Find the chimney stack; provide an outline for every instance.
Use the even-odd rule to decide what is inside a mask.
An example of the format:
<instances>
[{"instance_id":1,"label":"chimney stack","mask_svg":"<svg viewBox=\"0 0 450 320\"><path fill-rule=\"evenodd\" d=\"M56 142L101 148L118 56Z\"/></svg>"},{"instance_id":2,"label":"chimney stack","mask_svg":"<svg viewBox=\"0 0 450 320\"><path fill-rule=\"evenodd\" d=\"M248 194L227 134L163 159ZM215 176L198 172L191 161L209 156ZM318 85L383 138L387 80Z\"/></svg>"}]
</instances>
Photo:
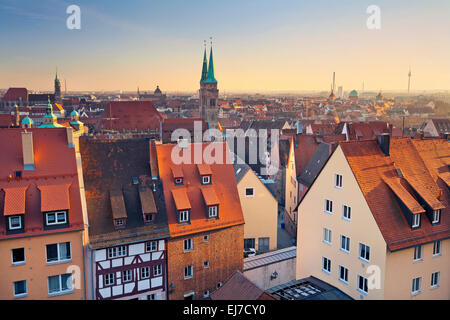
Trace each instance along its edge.
<instances>
[{"instance_id":1,"label":"chimney stack","mask_svg":"<svg viewBox=\"0 0 450 320\"><path fill-rule=\"evenodd\" d=\"M383 133L377 136L377 140L380 146L380 147L385 155L388 156L390 155L390 137L389 133Z\"/></svg>"},{"instance_id":2,"label":"chimney stack","mask_svg":"<svg viewBox=\"0 0 450 320\"><path fill-rule=\"evenodd\" d=\"M443 138L448 141L450 140L450 133L449 132L446 132L443 134Z\"/></svg>"},{"instance_id":3,"label":"chimney stack","mask_svg":"<svg viewBox=\"0 0 450 320\"><path fill-rule=\"evenodd\" d=\"M34 170L34 160L33 141L32 132L29 132L25 131L21 133L22 137L22 146L23 156L24 170Z\"/></svg>"}]
</instances>

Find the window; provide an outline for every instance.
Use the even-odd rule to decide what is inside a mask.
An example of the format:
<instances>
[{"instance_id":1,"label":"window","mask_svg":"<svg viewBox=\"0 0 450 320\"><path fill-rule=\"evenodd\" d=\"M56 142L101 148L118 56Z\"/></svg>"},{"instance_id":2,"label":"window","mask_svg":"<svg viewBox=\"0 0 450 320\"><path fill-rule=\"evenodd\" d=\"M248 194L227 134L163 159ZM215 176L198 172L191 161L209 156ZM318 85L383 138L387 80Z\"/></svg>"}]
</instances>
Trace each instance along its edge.
<instances>
[{"instance_id":1,"label":"window","mask_svg":"<svg viewBox=\"0 0 450 320\"><path fill-rule=\"evenodd\" d=\"M246 195L246 197L253 197L254 195L254 189L252 188L247 188L245 189Z\"/></svg>"},{"instance_id":2,"label":"window","mask_svg":"<svg viewBox=\"0 0 450 320\"><path fill-rule=\"evenodd\" d=\"M332 242L332 231L326 228L323 228L323 241L328 244L331 244Z\"/></svg>"},{"instance_id":3,"label":"window","mask_svg":"<svg viewBox=\"0 0 450 320\"><path fill-rule=\"evenodd\" d=\"M359 258L364 260L368 262L370 261L370 247L364 244L360 243L359 246Z\"/></svg>"},{"instance_id":4,"label":"window","mask_svg":"<svg viewBox=\"0 0 450 320\"><path fill-rule=\"evenodd\" d=\"M431 288L435 288L439 287L440 273L441 272L434 272L433 274L432 272L431 279Z\"/></svg>"},{"instance_id":5,"label":"window","mask_svg":"<svg viewBox=\"0 0 450 320\"><path fill-rule=\"evenodd\" d=\"M339 280L344 281L342 282L348 283L348 269L342 266L339 266Z\"/></svg>"},{"instance_id":6,"label":"window","mask_svg":"<svg viewBox=\"0 0 450 320\"><path fill-rule=\"evenodd\" d=\"M216 206L212 206L208 207L208 215L210 218L213 217L217 217L218 207Z\"/></svg>"},{"instance_id":7,"label":"window","mask_svg":"<svg viewBox=\"0 0 450 320\"><path fill-rule=\"evenodd\" d=\"M435 210L434 209L433 214L432 224L438 224L440 221L440 216L441 210Z\"/></svg>"},{"instance_id":8,"label":"window","mask_svg":"<svg viewBox=\"0 0 450 320\"><path fill-rule=\"evenodd\" d=\"M189 211L187 210L183 211L180 211L179 214L179 222L181 223L190 221L189 220Z\"/></svg>"},{"instance_id":9,"label":"window","mask_svg":"<svg viewBox=\"0 0 450 320\"><path fill-rule=\"evenodd\" d=\"M204 242L208 242L209 240L209 235L204 235L203 240Z\"/></svg>"},{"instance_id":10,"label":"window","mask_svg":"<svg viewBox=\"0 0 450 320\"><path fill-rule=\"evenodd\" d=\"M132 281L132 270L125 270L122 272L123 282L128 282Z\"/></svg>"},{"instance_id":11,"label":"window","mask_svg":"<svg viewBox=\"0 0 450 320\"><path fill-rule=\"evenodd\" d=\"M8 218L9 222L9 229L12 230L22 229L22 221L20 216L12 216Z\"/></svg>"},{"instance_id":12,"label":"window","mask_svg":"<svg viewBox=\"0 0 450 320\"><path fill-rule=\"evenodd\" d=\"M270 238L266 237L262 237L258 239L258 250L261 251L268 251L269 249L269 244Z\"/></svg>"},{"instance_id":13,"label":"window","mask_svg":"<svg viewBox=\"0 0 450 320\"><path fill-rule=\"evenodd\" d=\"M46 245L47 261L47 263L60 262L71 260L71 247L70 242L63 242L65 243L52 244Z\"/></svg>"},{"instance_id":14,"label":"window","mask_svg":"<svg viewBox=\"0 0 450 320\"><path fill-rule=\"evenodd\" d=\"M332 201L330 200L325 200L325 212L329 213L333 213L332 210Z\"/></svg>"},{"instance_id":15,"label":"window","mask_svg":"<svg viewBox=\"0 0 450 320\"><path fill-rule=\"evenodd\" d=\"M145 214L145 222L149 222L153 221L154 217L154 215L152 214Z\"/></svg>"},{"instance_id":16,"label":"window","mask_svg":"<svg viewBox=\"0 0 450 320\"><path fill-rule=\"evenodd\" d=\"M359 275L358 276L358 290L363 293L366 294L368 294L368 279L363 277Z\"/></svg>"},{"instance_id":17,"label":"window","mask_svg":"<svg viewBox=\"0 0 450 320\"><path fill-rule=\"evenodd\" d=\"M26 280L20 280L22 281L18 281L14 282L14 297L18 298L19 297L24 297L27 295L27 291Z\"/></svg>"},{"instance_id":18,"label":"window","mask_svg":"<svg viewBox=\"0 0 450 320\"><path fill-rule=\"evenodd\" d=\"M191 264L190 266L186 266L184 269L184 277L185 279L189 279L193 277L193 267Z\"/></svg>"},{"instance_id":19,"label":"window","mask_svg":"<svg viewBox=\"0 0 450 320\"><path fill-rule=\"evenodd\" d=\"M343 206L343 218L347 220L350 220L351 218L351 207L344 205Z\"/></svg>"},{"instance_id":20,"label":"window","mask_svg":"<svg viewBox=\"0 0 450 320\"><path fill-rule=\"evenodd\" d=\"M115 225L116 227L120 227L124 226L124 220L122 219L116 219L115 221Z\"/></svg>"},{"instance_id":21,"label":"window","mask_svg":"<svg viewBox=\"0 0 450 320\"><path fill-rule=\"evenodd\" d=\"M105 274L104 277L105 286L109 286L114 284L115 282L115 274L113 273L108 273L110 274Z\"/></svg>"},{"instance_id":22,"label":"window","mask_svg":"<svg viewBox=\"0 0 450 320\"><path fill-rule=\"evenodd\" d=\"M62 211L63 212L54 212L46 213L46 224L49 225L54 225L63 224L67 223L67 217L66 212Z\"/></svg>"},{"instance_id":23,"label":"window","mask_svg":"<svg viewBox=\"0 0 450 320\"><path fill-rule=\"evenodd\" d=\"M349 253L350 249L350 238L343 235L341 235L341 250L345 251L345 252Z\"/></svg>"},{"instance_id":24,"label":"window","mask_svg":"<svg viewBox=\"0 0 450 320\"><path fill-rule=\"evenodd\" d=\"M255 239L253 238L247 238L249 239L244 239L244 248L247 250L251 248L255 249Z\"/></svg>"},{"instance_id":25,"label":"window","mask_svg":"<svg viewBox=\"0 0 450 320\"><path fill-rule=\"evenodd\" d=\"M203 185L208 184L210 184L211 180L211 178L208 174L208 176L202 176L202 183Z\"/></svg>"},{"instance_id":26,"label":"window","mask_svg":"<svg viewBox=\"0 0 450 320\"><path fill-rule=\"evenodd\" d=\"M25 255L24 248L19 248L15 249L12 249L12 263L15 265L24 264L25 262Z\"/></svg>"},{"instance_id":27,"label":"window","mask_svg":"<svg viewBox=\"0 0 450 320\"><path fill-rule=\"evenodd\" d=\"M126 246L119 246L121 247L116 247L108 248L108 254L109 258L121 257L126 256Z\"/></svg>"},{"instance_id":28,"label":"window","mask_svg":"<svg viewBox=\"0 0 450 320\"><path fill-rule=\"evenodd\" d=\"M204 264L204 268L209 268L209 264L210 266L209 261L205 261Z\"/></svg>"},{"instance_id":29,"label":"window","mask_svg":"<svg viewBox=\"0 0 450 320\"><path fill-rule=\"evenodd\" d=\"M161 276L162 274L162 265L160 264L156 265L154 265L153 268L153 276Z\"/></svg>"},{"instance_id":30,"label":"window","mask_svg":"<svg viewBox=\"0 0 450 320\"><path fill-rule=\"evenodd\" d=\"M420 226L420 216L421 218L420 214L414 214L413 217L412 228L416 228Z\"/></svg>"},{"instance_id":31,"label":"window","mask_svg":"<svg viewBox=\"0 0 450 320\"><path fill-rule=\"evenodd\" d=\"M157 243L158 245L157 241L150 241L146 242L146 252L150 252L157 251Z\"/></svg>"},{"instance_id":32,"label":"window","mask_svg":"<svg viewBox=\"0 0 450 320\"><path fill-rule=\"evenodd\" d=\"M217 284L217 288L223 287L221 286L223 285L222 282L220 282Z\"/></svg>"},{"instance_id":33,"label":"window","mask_svg":"<svg viewBox=\"0 0 450 320\"><path fill-rule=\"evenodd\" d=\"M178 185L183 184L183 178L176 178L175 180L175 184Z\"/></svg>"},{"instance_id":34,"label":"window","mask_svg":"<svg viewBox=\"0 0 450 320\"><path fill-rule=\"evenodd\" d=\"M145 279L150 277L150 269L147 265L146 267L142 267L141 270L141 279Z\"/></svg>"},{"instance_id":35,"label":"window","mask_svg":"<svg viewBox=\"0 0 450 320\"><path fill-rule=\"evenodd\" d=\"M421 289L421 284L422 278L420 277L416 278L415 277L412 281L412 294L415 295L420 293Z\"/></svg>"},{"instance_id":36,"label":"window","mask_svg":"<svg viewBox=\"0 0 450 320\"><path fill-rule=\"evenodd\" d=\"M441 240L438 240L433 242L433 256L439 256L441 253Z\"/></svg>"},{"instance_id":37,"label":"window","mask_svg":"<svg viewBox=\"0 0 450 320\"><path fill-rule=\"evenodd\" d=\"M48 277L48 289L49 295L51 295L69 293L73 291L73 289L72 274L68 273L69 274L65 274L54 276L52 276Z\"/></svg>"},{"instance_id":38,"label":"window","mask_svg":"<svg viewBox=\"0 0 450 320\"><path fill-rule=\"evenodd\" d=\"M335 175L335 187L340 188L342 188L342 175L336 174Z\"/></svg>"},{"instance_id":39,"label":"window","mask_svg":"<svg viewBox=\"0 0 450 320\"><path fill-rule=\"evenodd\" d=\"M327 272L325 273L330 273L331 271L331 260L327 258L323 257L322 258L322 271Z\"/></svg>"},{"instance_id":40,"label":"window","mask_svg":"<svg viewBox=\"0 0 450 320\"><path fill-rule=\"evenodd\" d=\"M422 246L420 245L414 247L414 261L417 261L422 260Z\"/></svg>"},{"instance_id":41,"label":"window","mask_svg":"<svg viewBox=\"0 0 450 320\"><path fill-rule=\"evenodd\" d=\"M210 294L210 292L211 291L208 290L204 291L203 296L203 298L208 298Z\"/></svg>"},{"instance_id":42,"label":"window","mask_svg":"<svg viewBox=\"0 0 450 320\"><path fill-rule=\"evenodd\" d=\"M193 249L193 239L185 239L184 242L184 250L185 252L190 251L194 250Z\"/></svg>"}]
</instances>

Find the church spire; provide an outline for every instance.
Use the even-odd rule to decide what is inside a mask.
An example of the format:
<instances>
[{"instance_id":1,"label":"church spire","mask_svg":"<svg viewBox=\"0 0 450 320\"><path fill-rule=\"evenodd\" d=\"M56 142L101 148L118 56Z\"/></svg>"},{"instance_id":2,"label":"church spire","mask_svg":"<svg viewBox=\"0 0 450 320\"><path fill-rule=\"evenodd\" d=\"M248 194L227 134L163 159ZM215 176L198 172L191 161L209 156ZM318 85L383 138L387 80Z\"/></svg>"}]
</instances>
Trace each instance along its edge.
<instances>
[{"instance_id":1,"label":"church spire","mask_svg":"<svg viewBox=\"0 0 450 320\"><path fill-rule=\"evenodd\" d=\"M205 81L210 83L213 82L213 83L217 82L217 81L214 76L214 72L213 57L212 40L211 43L210 56L209 60L208 75L207 81Z\"/></svg>"},{"instance_id":2,"label":"church spire","mask_svg":"<svg viewBox=\"0 0 450 320\"><path fill-rule=\"evenodd\" d=\"M207 80L208 74L207 58L206 53L206 40L205 42L204 55L202 71L201 80L201 82L205 82Z\"/></svg>"}]
</instances>

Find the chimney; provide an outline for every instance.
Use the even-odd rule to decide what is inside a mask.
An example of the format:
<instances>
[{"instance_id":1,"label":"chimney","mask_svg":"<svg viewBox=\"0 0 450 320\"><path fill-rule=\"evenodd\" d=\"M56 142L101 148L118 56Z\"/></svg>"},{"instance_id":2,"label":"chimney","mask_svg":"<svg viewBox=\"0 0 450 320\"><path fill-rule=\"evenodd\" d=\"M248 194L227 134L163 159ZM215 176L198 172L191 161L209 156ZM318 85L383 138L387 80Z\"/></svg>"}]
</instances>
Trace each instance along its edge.
<instances>
[{"instance_id":1,"label":"chimney","mask_svg":"<svg viewBox=\"0 0 450 320\"><path fill-rule=\"evenodd\" d=\"M448 141L450 140L450 133L449 132L446 132L443 134L443 138Z\"/></svg>"},{"instance_id":2,"label":"chimney","mask_svg":"<svg viewBox=\"0 0 450 320\"><path fill-rule=\"evenodd\" d=\"M34 170L34 160L33 141L32 132L29 132L25 131L21 133L22 135L22 146L23 156L24 170Z\"/></svg>"},{"instance_id":3,"label":"chimney","mask_svg":"<svg viewBox=\"0 0 450 320\"><path fill-rule=\"evenodd\" d=\"M378 134L377 139L379 145L383 152L386 156L389 156L390 148L390 137L389 133L383 133L379 135Z\"/></svg>"},{"instance_id":4,"label":"chimney","mask_svg":"<svg viewBox=\"0 0 450 320\"><path fill-rule=\"evenodd\" d=\"M66 127L67 138L68 142L68 147L70 148L74 148L75 146L74 142L73 131L72 127Z\"/></svg>"}]
</instances>

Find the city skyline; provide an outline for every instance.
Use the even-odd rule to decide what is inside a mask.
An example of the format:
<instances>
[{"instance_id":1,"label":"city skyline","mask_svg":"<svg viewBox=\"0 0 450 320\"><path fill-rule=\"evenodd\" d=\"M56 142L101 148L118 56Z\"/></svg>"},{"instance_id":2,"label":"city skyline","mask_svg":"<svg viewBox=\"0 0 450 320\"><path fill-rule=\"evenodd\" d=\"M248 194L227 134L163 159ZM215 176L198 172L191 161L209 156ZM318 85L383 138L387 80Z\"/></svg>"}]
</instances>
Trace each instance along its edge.
<instances>
[{"instance_id":1,"label":"city skyline","mask_svg":"<svg viewBox=\"0 0 450 320\"><path fill-rule=\"evenodd\" d=\"M408 73L411 66L411 92L439 90L450 90L450 62L447 56L450 51L450 42L441 40L450 38L450 23L444 18L450 3L435 0L433 6L413 1L398 1L394 4L384 1L335 2L327 1L284 1L280 4L272 1L245 1L237 6L231 0L224 3L210 3L203 1L192 1L187 4L177 0L166 3L135 1L130 5L98 1L94 3L78 1L81 11L81 30L68 30L66 24L68 3L47 0L37 3L22 1L11 4L0 0L0 26L7 31L0 36L4 49L0 54L0 88L23 87L38 91L52 91L54 74L57 67L63 84L66 80L68 91L122 91L150 90L158 85L166 92L192 92L197 90L201 75L204 41L213 36L215 71L221 92L271 92L325 91L330 89L332 73L336 71L336 87L343 86L344 91L355 90L360 91L364 82L365 91L408 91ZM368 5L379 5L381 12L381 30L369 30L366 25Z\"/></svg>"}]
</instances>

